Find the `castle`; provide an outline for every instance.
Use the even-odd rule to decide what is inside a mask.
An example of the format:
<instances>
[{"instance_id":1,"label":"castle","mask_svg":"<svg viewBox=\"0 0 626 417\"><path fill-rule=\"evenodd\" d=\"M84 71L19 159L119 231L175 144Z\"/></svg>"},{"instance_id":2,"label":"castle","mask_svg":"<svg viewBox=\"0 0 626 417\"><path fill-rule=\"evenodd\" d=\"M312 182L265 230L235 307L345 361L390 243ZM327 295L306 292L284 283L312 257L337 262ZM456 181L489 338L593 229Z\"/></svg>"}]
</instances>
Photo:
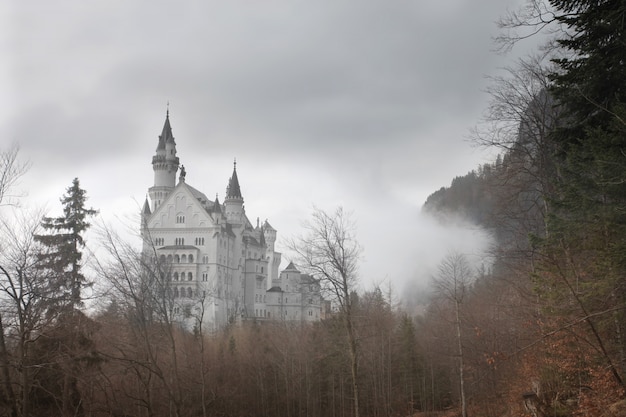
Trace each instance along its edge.
<instances>
[{"instance_id":1,"label":"castle","mask_svg":"<svg viewBox=\"0 0 626 417\"><path fill-rule=\"evenodd\" d=\"M176 144L170 123L168 110L152 163L154 174L154 184L149 190L142 212L142 233L145 254L159 263L167 276L167 294L171 300L173 318L190 324L197 319L197 311L202 311L202 323L213 329L217 329L227 324L244 320L316 321L321 318L322 300L318 281L296 269L292 263L279 274L281 255L275 248L277 232L267 221L253 225L247 217L235 163L226 190L224 201L220 203L217 196L212 200L186 182L186 173L177 156Z\"/></svg>"}]
</instances>

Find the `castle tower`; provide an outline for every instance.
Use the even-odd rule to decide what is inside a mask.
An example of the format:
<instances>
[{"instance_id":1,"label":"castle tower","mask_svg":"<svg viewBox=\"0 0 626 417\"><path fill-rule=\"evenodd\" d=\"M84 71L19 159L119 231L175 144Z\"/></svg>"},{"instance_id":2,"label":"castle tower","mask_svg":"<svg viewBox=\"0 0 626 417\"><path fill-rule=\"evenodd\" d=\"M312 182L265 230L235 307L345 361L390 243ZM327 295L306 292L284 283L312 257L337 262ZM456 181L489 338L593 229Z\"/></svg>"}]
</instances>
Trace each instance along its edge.
<instances>
[{"instance_id":1,"label":"castle tower","mask_svg":"<svg viewBox=\"0 0 626 417\"><path fill-rule=\"evenodd\" d=\"M226 191L226 196L223 205L226 216L228 222L234 225L242 225L244 220L244 212L243 205L244 201L241 192L236 170L236 162L235 160L234 165L233 173L229 181Z\"/></svg>"},{"instance_id":2,"label":"castle tower","mask_svg":"<svg viewBox=\"0 0 626 417\"><path fill-rule=\"evenodd\" d=\"M273 253L275 245L275 244L277 237L277 232L269 223L267 219L266 219L263 224L264 238L268 245L268 250L272 251Z\"/></svg>"},{"instance_id":3,"label":"castle tower","mask_svg":"<svg viewBox=\"0 0 626 417\"><path fill-rule=\"evenodd\" d=\"M154 212L175 186L176 174L178 170L179 163L179 159L176 155L176 144L173 136L169 118L169 108L166 113L166 118L162 132L159 138L156 154L152 157L152 162L154 174L154 186L149 189L149 194L152 205L152 212Z\"/></svg>"},{"instance_id":4,"label":"castle tower","mask_svg":"<svg viewBox=\"0 0 626 417\"><path fill-rule=\"evenodd\" d=\"M275 243L277 239L277 231L269 223L266 218L263 224L262 231L267 246L266 251L266 258L268 261L268 284L272 286L276 285L280 286L280 284L275 284L275 283L279 276L278 269L281 262L281 254L275 251Z\"/></svg>"}]
</instances>

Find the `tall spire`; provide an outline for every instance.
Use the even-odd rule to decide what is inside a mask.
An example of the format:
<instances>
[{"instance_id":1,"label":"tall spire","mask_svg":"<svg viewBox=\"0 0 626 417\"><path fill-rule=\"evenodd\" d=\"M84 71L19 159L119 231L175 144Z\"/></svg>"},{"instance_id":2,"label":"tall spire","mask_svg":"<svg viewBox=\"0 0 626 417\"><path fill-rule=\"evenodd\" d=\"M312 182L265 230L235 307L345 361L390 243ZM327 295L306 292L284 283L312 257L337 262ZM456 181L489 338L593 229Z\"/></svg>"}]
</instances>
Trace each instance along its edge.
<instances>
[{"instance_id":1,"label":"tall spire","mask_svg":"<svg viewBox=\"0 0 626 417\"><path fill-rule=\"evenodd\" d=\"M233 173L229 181L226 191L226 199L232 199L234 198L239 199L243 199L237 175L236 168L236 158L234 161L234 166Z\"/></svg>"},{"instance_id":2,"label":"tall spire","mask_svg":"<svg viewBox=\"0 0 626 417\"><path fill-rule=\"evenodd\" d=\"M218 196L217 192L216 195L213 207L213 211L216 212L221 212L221 208L218 197Z\"/></svg>"},{"instance_id":3,"label":"tall spire","mask_svg":"<svg viewBox=\"0 0 626 417\"><path fill-rule=\"evenodd\" d=\"M159 140L156 152L152 159L152 163L154 174L154 185L149 189L149 193L152 204L151 210L154 213L157 208L165 199L169 193L176 185L176 175L179 165L179 159L176 155L176 144L173 136L169 118L169 102L166 112L166 117L162 132L159 136Z\"/></svg>"},{"instance_id":4,"label":"tall spire","mask_svg":"<svg viewBox=\"0 0 626 417\"><path fill-rule=\"evenodd\" d=\"M142 213L144 215L151 215L151 212L148 199L148 196L146 196L146 197L143 208Z\"/></svg>"},{"instance_id":5,"label":"tall spire","mask_svg":"<svg viewBox=\"0 0 626 417\"><path fill-rule=\"evenodd\" d=\"M157 151L161 150L165 150L166 143L171 143L175 145L175 141L173 136L169 118L169 101L168 106L166 112L166 118L162 132L160 136L159 135L159 140L158 144Z\"/></svg>"}]
</instances>

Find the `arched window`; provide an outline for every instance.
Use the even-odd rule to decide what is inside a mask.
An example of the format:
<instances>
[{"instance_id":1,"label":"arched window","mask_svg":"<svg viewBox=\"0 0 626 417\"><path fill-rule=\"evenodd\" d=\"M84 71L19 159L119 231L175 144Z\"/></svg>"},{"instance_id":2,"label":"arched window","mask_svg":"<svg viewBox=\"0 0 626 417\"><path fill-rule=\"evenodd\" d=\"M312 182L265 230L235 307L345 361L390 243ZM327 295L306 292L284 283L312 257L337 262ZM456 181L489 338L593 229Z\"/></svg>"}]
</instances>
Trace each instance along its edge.
<instances>
[{"instance_id":1,"label":"arched window","mask_svg":"<svg viewBox=\"0 0 626 417\"><path fill-rule=\"evenodd\" d=\"M179 255L175 255L174 258L174 262L176 263L180 263L180 259Z\"/></svg>"},{"instance_id":2,"label":"arched window","mask_svg":"<svg viewBox=\"0 0 626 417\"><path fill-rule=\"evenodd\" d=\"M189 298L193 298L193 292L191 287L188 287L187 290L187 294Z\"/></svg>"},{"instance_id":3,"label":"arched window","mask_svg":"<svg viewBox=\"0 0 626 417\"><path fill-rule=\"evenodd\" d=\"M173 296L174 298L178 298L179 294L178 289L177 287L174 287L173 292Z\"/></svg>"},{"instance_id":4,"label":"arched window","mask_svg":"<svg viewBox=\"0 0 626 417\"><path fill-rule=\"evenodd\" d=\"M193 279L193 277L192 272L188 272L187 275L187 277L188 281L192 281Z\"/></svg>"},{"instance_id":5,"label":"arched window","mask_svg":"<svg viewBox=\"0 0 626 417\"><path fill-rule=\"evenodd\" d=\"M165 255L161 254L163 255L160 255L159 259L160 263L164 264L166 262L166 258Z\"/></svg>"},{"instance_id":6,"label":"arched window","mask_svg":"<svg viewBox=\"0 0 626 417\"><path fill-rule=\"evenodd\" d=\"M168 255L167 258L167 262L170 263L172 262L172 255Z\"/></svg>"},{"instance_id":7,"label":"arched window","mask_svg":"<svg viewBox=\"0 0 626 417\"><path fill-rule=\"evenodd\" d=\"M190 254L188 260L189 258L189 263L193 263L194 258L192 254Z\"/></svg>"},{"instance_id":8,"label":"arched window","mask_svg":"<svg viewBox=\"0 0 626 417\"><path fill-rule=\"evenodd\" d=\"M184 253L181 258L181 262L183 263L187 263L187 257Z\"/></svg>"},{"instance_id":9,"label":"arched window","mask_svg":"<svg viewBox=\"0 0 626 417\"><path fill-rule=\"evenodd\" d=\"M178 281L178 272L174 272L173 277L174 277L174 281Z\"/></svg>"}]
</instances>

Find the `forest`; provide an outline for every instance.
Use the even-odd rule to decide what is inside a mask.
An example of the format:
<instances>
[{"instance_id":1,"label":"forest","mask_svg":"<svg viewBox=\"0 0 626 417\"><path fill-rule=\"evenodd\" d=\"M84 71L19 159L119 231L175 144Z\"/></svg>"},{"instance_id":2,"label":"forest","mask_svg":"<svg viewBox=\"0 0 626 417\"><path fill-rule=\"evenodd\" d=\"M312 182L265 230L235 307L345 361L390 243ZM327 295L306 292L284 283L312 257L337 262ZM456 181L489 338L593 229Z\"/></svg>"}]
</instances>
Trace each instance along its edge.
<instances>
[{"instance_id":1,"label":"forest","mask_svg":"<svg viewBox=\"0 0 626 417\"><path fill-rule=\"evenodd\" d=\"M535 33L550 32L550 40L536 55L522 60L490 82L490 104L471 136L477 144L496 150L498 157L430 195L421 210L444 223L459 216L492 232L495 242L486 265L476 269L463 253L449 252L432 278L432 295L419 311L404 308L394 287L358 291L359 246L348 213L314 211L304 237L291 243L299 266L323 282L334 308L331 317L312 323L237 321L216 332L203 328L201 302L195 311L196 325L192 332L177 325L166 279L166 265L149 262L140 250L105 227L94 232L105 255L86 267L84 258L85 236L97 214L76 177L61 198L62 216L52 217L19 207L18 179L29 169L16 146L0 150L0 207L0 230L0 416L139 416L213 416L460 417L626 416L626 74L626 3L615 0L529 0L526 7L501 18L500 46L507 48ZM98 308L85 308L93 282L106 283L109 290L98 299Z\"/></svg>"}]
</instances>

